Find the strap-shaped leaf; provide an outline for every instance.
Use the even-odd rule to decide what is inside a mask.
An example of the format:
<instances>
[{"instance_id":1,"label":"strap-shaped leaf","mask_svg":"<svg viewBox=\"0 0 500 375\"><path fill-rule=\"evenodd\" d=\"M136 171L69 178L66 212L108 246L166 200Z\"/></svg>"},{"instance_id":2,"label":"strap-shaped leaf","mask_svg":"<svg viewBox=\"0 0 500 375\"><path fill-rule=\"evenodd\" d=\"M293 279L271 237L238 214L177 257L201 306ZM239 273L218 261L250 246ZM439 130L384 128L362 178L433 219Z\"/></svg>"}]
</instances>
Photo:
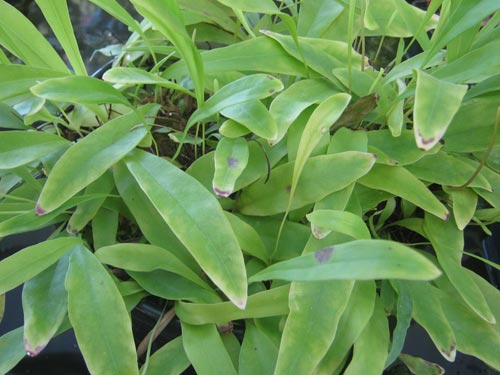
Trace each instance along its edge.
<instances>
[{"instance_id":1,"label":"strap-shaped leaf","mask_svg":"<svg viewBox=\"0 0 500 375\"><path fill-rule=\"evenodd\" d=\"M304 166L301 178L298 182L293 200L289 208L293 210L318 201L330 194L347 186L369 172L375 163L375 158L373 154L353 152L317 156L309 159ZM237 209L244 214L260 216L272 215L286 211L290 197L290 192L294 170L294 163L292 162L280 166L272 170L271 175L268 181L264 178L244 189L237 202Z\"/></svg>"},{"instance_id":2,"label":"strap-shaped leaf","mask_svg":"<svg viewBox=\"0 0 500 375\"><path fill-rule=\"evenodd\" d=\"M23 343L23 327L20 327L5 334L0 337L0 373L6 374L14 367L25 357L26 353Z\"/></svg>"},{"instance_id":3,"label":"strap-shaped leaf","mask_svg":"<svg viewBox=\"0 0 500 375\"><path fill-rule=\"evenodd\" d=\"M147 372L144 374L151 375L179 375L189 367L190 363L184 350L182 336L180 336L170 341L155 352L149 359L147 366ZM144 365L141 371L145 370L146 365Z\"/></svg>"},{"instance_id":4,"label":"strap-shaped leaf","mask_svg":"<svg viewBox=\"0 0 500 375\"><path fill-rule=\"evenodd\" d=\"M69 145L69 142L65 139L49 133L34 131L9 131L0 133L0 169L12 169L27 164L40 158L50 153Z\"/></svg>"},{"instance_id":5,"label":"strap-shaped leaf","mask_svg":"<svg viewBox=\"0 0 500 375\"><path fill-rule=\"evenodd\" d=\"M233 193L235 183L245 168L248 162L249 154L248 145L245 139L241 138L221 138L217 145L214 157L215 167L215 171L212 184L215 194L223 197L227 197Z\"/></svg>"},{"instance_id":6,"label":"strap-shaped leaf","mask_svg":"<svg viewBox=\"0 0 500 375\"><path fill-rule=\"evenodd\" d=\"M265 280L278 279L294 281L313 281L343 279L367 280L376 279L393 279L428 280L436 278L442 273L433 263L414 250L400 243L384 240L358 240L319 249L312 253L303 255L289 260L277 263L250 277L249 282Z\"/></svg>"},{"instance_id":7,"label":"strap-shaped leaf","mask_svg":"<svg viewBox=\"0 0 500 375\"><path fill-rule=\"evenodd\" d=\"M442 219L445 220L449 218L449 212L446 208L432 193L423 182L418 179L411 173L403 167L392 166L377 164L372 168L370 172L359 180L359 183L373 189L382 190L403 198Z\"/></svg>"},{"instance_id":8,"label":"strap-shaped leaf","mask_svg":"<svg viewBox=\"0 0 500 375\"><path fill-rule=\"evenodd\" d=\"M125 159L125 164L151 202L176 235L191 253L209 277L228 297L237 307L244 308L246 303L247 293L246 273L242 254L235 235L218 202L200 183L167 161L148 153L136 151Z\"/></svg>"},{"instance_id":9,"label":"strap-shaped leaf","mask_svg":"<svg viewBox=\"0 0 500 375\"><path fill-rule=\"evenodd\" d=\"M467 86L454 84L437 79L430 75L421 71L414 71L417 79L415 95L414 116L414 130L416 142L418 147L423 150L428 150L435 146L444 135L451 121L458 110L465 94L467 90Z\"/></svg>"},{"instance_id":10,"label":"strap-shaped leaf","mask_svg":"<svg viewBox=\"0 0 500 375\"><path fill-rule=\"evenodd\" d=\"M387 349L389 341L389 329L387 319L381 303L377 299L372 317L369 322L354 345L353 357L344 374L347 375L370 374L377 375L382 373L383 371L387 356Z\"/></svg>"},{"instance_id":11,"label":"strap-shaped leaf","mask_svg":"<svg viewBox=\"0 0 500 375\"><path fill-rule=\"evenodd\" d=\"M238 375L216 327L214 324L198 325L191 325L181 321L182 325L183 344L187 356L198 374L217 374Z\"/></svg>"},{"instance_id":12,"label":"strap-shaped leaf","mask_svg":"<svg viewBox=\"0 0 500 375\"><path fill-rule=\"evenodd\" d=\"M39 6L45 18L49 24L57 39L63 49L75 72L80 75L87 75L86 69L78 46L69 15L67 2L63 2L54 0L36 0L37 5Z\"/></svg>"},{"instance_id":13,"label":"strap-shaped leaf","mask_svg":"<svg viewBox=\"0 0 500 375\"><path fill-rule=\"evenodd\" d=\"M247 305L244 311L237 308L232 304L228 302L209 304L196 304L179 301L176 305L176 312L180 319L187 323L196 325L212 323L227 323L228 321L240 319L265 317L282 315L286 315L289 311L288 303L289 285L285 285L261 292L253 294L249 296Z\"/></svg>"},{"instance_id":14,"label":"strap-shaped leaf","mask_svg":"<svg viewBox=\"0 0 500 375\"><path fill-rule=\"evenodd\" d=\"M426 282L421 282L401 281L399 283L403 283L407 284L407 289L411 295L413 307L413 319L425 329L429 335L437 349L448 361L454 361L456 354L456 340L452 329L444 313L437 288Z\"/></svg>"},{"instance_id":15,"label":"strap-shaped leaf","mask_svg":"<svg viewBox=\"0 0 500 375\"><path fill-rule=\"evenodd\" d=\"M103 263L119 268L132 271L149 272L158 269L163 269L170 272L176 273L182 276L204 288L210 289L207 283L185 265L173 254L166 249L153 245L134 243L123 243L99 248L94 255Z\"/></svg>"},{"instance_id":16,"label":"strap-shaped leaf","mask_svg":"<svg viewBox=\"0 0 500 375\"><path fill-rule=\"evenodd\" d=\"M0 44L13 54L21 59L27 65L40 68L44 68L66 73L70 73L66 65L49 42L24 15L6 1L2 0L0 3L0 14L2 14L2 22L0 26Z\"/></svg>"},{"instance_id":17,"label":"strap-shaped leaf","mask_svg":"<svg viewBox=\"0 0 500 375\"><path fill-rule=\"evenodd\" d=\"M67 253L58 262L25 283L23 288L22 299L24 318L24 345L27 352L31 356L37 355L41 352L56 333L64 318L67 312L67 292L64 286L64 282L69 264L69 253Z\"/></svg>"},{"instance_id":18,"label":"strap-shaped leaf","mask_svg":"<svg viewBox=\"0 0 500 375\"><path fill-rule=\"evenodd\" d=\"M317 283L295 282L290 289L289 302L290 312L286 321L280 346L275 373L276 375L294 374L299 375L312 373L320 361L327 352L335 336L339 321L347 305L354 283L350 280L335 280ZM305 352L309 354L306 357L300 354Z\"/></svg>"},{"instance_id":19,"label":"strap-shaped leaf","mask_svg":"<svg viewBox=\"0 0 500 375\"><path fill-rule=\"evenodd\" d=\"M123 374L138 375L137 360L130 318L124 302L116 285L110 275L90 251L83 246L79 246L72 254L66 280L66 288L68 292L68 310L70 321L74 329L78 344L90 372L96 375Z\"/></svg>"},{"instance_id":20,"label":"strap-shaped leaf","mask_svg":"<svg viewBox=\"0 0 500 375\"><path fill-rule=\"evenodd\" d=\"M145 126L141 126L144 120L132 112L119 117L108 122L71 147L55 164L39 197L36 208L37 214L42 215L55 209L81 190L104 174L109 168L122 158L140 142L147 132ZM153 113L158 107L154 105L148 105L139 110L140 114Z\"/></svg>"},{"instance_id":21,"label":"strap-shaped leaf","mask_svg":"<svg viewBox=\"0 0 500 375\"><path fill-rule=\"evenodd\" d=\"M371 235L370 232L360 216L351 213L346 211L334 210L316 210L306 216L311 223L312 232L315 237L320 239L325 237L332 231L349 235L356 239L370 239Z\"/></svg>"},{"instance_id":22,"label":"strap-shaped leaf","mask_svg":"<svg viewBox=\"0 0 500 375\"><path fill-rule=\"evenodd\" d=\"M239 375L272 374L274 371L275 365L278 353L278 345L259 327L256 325L249 320L245 322L245 334L241 348L239 359Z\"/></svg>"},{"instance_id":23,"label":"strap-shaped leaf","mask_svg":"<svg viewBox=\"0 0 500 375\"><path fill-rule=\"evenodd\" d=\"M486 321L491 323L495 323L495 318L488 304L477 285L471 281L466 269L461 266L461 257L463 249L463 232L459 231L456 225L453 221L445 222L440 221L430 215L426 215L425 220L424 229L437 255L438 261L447 277L470 308Z\"/></svg>"},{"instance_id":24,"label":"strap-shaped leaf","mask_svg":"<svg viewBox=\"0 0 500 375\"><path fill-rule=\"evenodd\" d=\"M58 238L60 239L49 240L23 249L5 259L0 262L0 294L10 290L40 273L54 263L68 251L77 245L81 244L81 240L77 238Z\"/></svg>"},{"instance_id":25,"label":"strap-shaped leaf","mask_svg":"<svg viewBox=\"0 0 500 375\"><path fill-rule=\"evenodd\" d=\"M242 125L256 135L265 139L272 143L275 143L277 138L277 125L275 119L271 115L264 104L258 100L251 100L246 102L234 105L226 108L221 111L222 115L237 122L238 124Z\"/></svg>"},{"instance_id":26,"label":"strap-shaped leaf","mask_svg":"<svg viewBox=\"0 0 500 375\"><path fill-rule=\"evenodd\" d=\"M339 322L336 335L332 344L315 371L319 375L330 375L335 368L338 371L350 349L368 323L372 315L374 309L376 298L376 286L374 281L356 281L352 290L349 301Z\"/></svg>"},{"instance_id":27,"label":"strap-shaped leaf","mask_svg":"<svg viewBox=\"0 0 500 375\"><path fill-rule=\"evenodd\" d=\"M50 79L36 85L31 88L31 92L39 97L49 100L74 103L97 104L109 103L120 104L130 107L130 104L123 94L108 83L96 78L83 76L67 76L69 77L56 78Z\"/></svg>"}]
</instances>

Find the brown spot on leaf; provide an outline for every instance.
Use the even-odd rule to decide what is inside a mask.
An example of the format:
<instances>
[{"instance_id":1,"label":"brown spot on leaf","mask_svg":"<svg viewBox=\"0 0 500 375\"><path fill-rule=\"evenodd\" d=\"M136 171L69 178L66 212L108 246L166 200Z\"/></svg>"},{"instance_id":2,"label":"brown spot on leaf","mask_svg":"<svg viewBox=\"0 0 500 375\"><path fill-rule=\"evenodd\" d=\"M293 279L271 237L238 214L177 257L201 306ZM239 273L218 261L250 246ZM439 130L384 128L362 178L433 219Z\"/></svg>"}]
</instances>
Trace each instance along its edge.
<instances>
[{"instance_id":1,"label":"brown spot on leaf","mask_svg":"<svg viewBox=\"0 0 500 375\"><path fill-rule=\"evenodd\" d=\"M290 193L291 191L291 185L287 185L286 188L287 193Z\"/></svg>"},{"instance_id":2,"label":"brown spot on leaf","mask_svg":"<svg viewBox=\"0 0 500 375\"><path fill-rule=\"evenodd\" d=\"M235 168L239 165L239 161L238 159L233 157L229 157L228 159L227 157L227 163L229 168Z\"/></svg>"},{"instance_id":3,"label":"brown spot on leaf","mask_svg":"<svg viewBox=\"0 0 500 375\"><path fill-rule=\"evenodd\" d=\"M273 94L275 91L275 89L273 88L269 89L268 92L269 94Z\"/></svg>"},{"instance_id":4,"label":"brown spot on leaf","mask_svg":"<svg viewBox=\"0 0 500 375\"><path fill-rule=\"evenodd\" d=\"M275 77L274 77L270 75L265 76L267 77L267 79L271 80L275 80Z\"/></svg>"},{"instance_id":5,"label":"brown spot on leaf","mask_svg":"<svg viewBox=\"0 0 500 375\"><path fill-rule=\"evenodd\" d=\"M234 325L232 321L230 321L225 325L220 325L218 328L221 333L228 333L233 331Z\"/></svg>"},{"instance_id":6,"label":"brown spot on leaf","mask_svg":"<svg viewBox=\"0 0 500 375\"><path fill-rule=\"evenodd\" d=\"M315 259L321 264L325 263L329 261L332 255L333 251L333 247L326 247L315 251Z\"/></svg>"},{"instance_id":7,"label":"brown spot on leaf","mask_svg":"<svg viewBox=\"0 0 500 375\"><path fill-rule=\"evenodd\" d=\"M46 210L44 210L38 203L35 208L35 212L37 216L41 216L45 214L46 214Z\"/></svg>"}]
</instances>

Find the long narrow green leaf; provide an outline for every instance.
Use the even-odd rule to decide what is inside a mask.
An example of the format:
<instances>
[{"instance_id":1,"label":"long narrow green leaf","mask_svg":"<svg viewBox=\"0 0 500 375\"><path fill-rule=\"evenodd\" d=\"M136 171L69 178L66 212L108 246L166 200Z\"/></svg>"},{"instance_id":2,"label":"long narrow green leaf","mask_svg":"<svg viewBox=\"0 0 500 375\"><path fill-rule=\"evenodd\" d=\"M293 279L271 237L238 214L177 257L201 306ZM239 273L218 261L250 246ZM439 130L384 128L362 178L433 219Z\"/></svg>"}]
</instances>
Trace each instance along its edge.
<instances>
[{"instance_id":1,"label":"long narrow green leaf","mask_svg":"<svg viewBox=\"0 0 500 375\"><path fill-rule=\"evenodd\" d=\"M269 14L276 14L280 12L272 0L255 0L251 2L248 2L244 0L216 0L219 2L229 7L237 9L246 12L251 12Z\"/></svg>"},{"instance_id":2,"label":"long narrow green leaf","mask_svg":"<svg viewBox=\"0 0 500 375\"><path fill-rule=\"evenodd\" d=\"M217 145L214 157L215 167L215 171L213 179L213 189L216 195L227 197L233 193L235 183L247 165L249 156L248 145L245 139L241 138L221 138Z\"/></svg>"},{"instance_id":3,"label":"long narrow green leaf","mask_svg":"<svg viewBox=\"0 0 500 375\"><path fill-rule=\"evenodd\" d=\"M349 235L356 239L370 239L371 237L370 233L366 225L363 221L361 217L346 211L334 210L316 210L306 216L311 223L312 232L315 237L320 239L325 237L332 231Z\"/></svg>"},{"instance_id":4,"label":"long narrow green leaf","mask_svg":"<svg viewBox=\"0 0 500 375\"><path fill-rule=\"evenodd\" d=\"M347 305L354 283L350 280L337 280L318 283L295 282L291 286L289 300L290 312L285 324L276 367L275 374L295 374L299 375L312 373L320 361L327 352L335 336L339 321ZM300 354L305 352L309 354L305 357Z\"/></svg>"},{"instance_id":5,"label":"long narrow green leaf","mask_svg":"<svg viewBox=\"0 0 500 375\"><path fill-rule=\"evenodd\" d=\"M0 14L2 14L2 21L0 25L0 44L16 56L23 60L25 64L33 67L49 69L60 72L69 73L68 69L63 61L48 41L35 27L26 17L13 6L3 0L0 0Z\"/></svg>"},{"instance_id":6,"label":"long narrow green leaf","mask_svg":"<svg viewBox=\"0 0 500 375\"><path fill-rule=\"evenodd\" d=\"M297 153L297 157L294 165L293 174L290 192L290 204L292 200L299 180L305 165L312 152L325 132L328 132L330 127L339 119L342 113L347 106L351 98L348 94L341 93L335 94L321 102L312 114L307 123L302 134Z\"/></svg>"},{"instance_id":7,"label":"long narrow green leaf","mask_svg":"<svg viewBox=\"0 0 500 375\"><path fill-rule=\"evenodd\" d=\"M317 156L309 159L304 166L302 176L298 182L294 197L290 207L293 210L318 201L330 194L349 185L370 171L376 161L373 154L353 152ZM237 202L237 209L244 214L260 216L272 215L286 211L289 201L294 165L293 161L273 169L269 180L262 178L255 183L244 189Z\"/></svg>"},{"instance_id":8,"label":"long narrow green leaf","mask_svg":"<svg viewBox=\"0 0 500 375\"><path fill-rule=\"evenodd\" d=\"M122 158L138 144L147 133L145 126L136 126L142 124L143 120L134 113L129 113L108 122L71 147L57 162L51 172L38 200L36 208L37 214L42 215L54 210L78 192L100 177L109 168ZM155 113L158 107L154 105L149 105L140 109L140 114Z\"/></svg>"},{"instance_id":9,"label":"long narrow green leaf","mask_svg":"<svg viewBox=\"0 0 500 375\"><path fill-rule=\"evenodd\" d=\"M159 269L163 269L170 272L176 273L184 277L205 288L209 289L209 285L179 260L177 257L165 249L154 245L127 243L123 243L102 247L95 252L95 256L103 263L119 268L132 271L147 272Z\"/></svg>"},{"instance_id":10,"label":"long narrow green leaf","mask_svg":"<svg viewBox=\"0 0 500 375\"><path fill-rule=\"evenodd\" d=\"M6 374L22 360L26 354L26 351L23 344L23 327L20 327L5 334L0 337L0 373Z\"/></svg>"},{"instance_id":11,"label":"long narrow green leaf","mask_svg":"<svg viewBox=\"0 0 500 375\"><path fill-rule=\"evenodd\" d=\"M109 274L94 256L84 246L79 246L72 254L66 280L66 288L68 292L68 311L70 320L75 332L78 344L90 372L96 375L123 374L138 375L137 360L130 318L124 302L113 280Z\"/></svg>"},{"instance_id":12,"label":"long narrow green leaf","mask_svg":"<svg viewBox=\"0 0 500 375\"><path fill-rule=\"evenodd\" d=\"M189 367L190 363L184 350L182 336L180 336L170 341L155 352L149 359L149 361L145 375L179 375ZM140 369L143 371L144 367Z\"/></svg>"},{"instance_id":13,"label":"long narrow green leaf","mask_svg":"<svg viewBox=\"0 0 500 375\"><path fill-rule=\"evenodd\" d=\"M347 375L356 375L360 374L373 375L380 375L383 371L387 356L387 349L389 341L389 329L387 319L381 303L377 300L372 316L369 322L354 345L353 357L344 374Z\"/></svg>"},{"instance_id":14,"label":"long narrow green leaf","mask_svg":"<svg viewBox=\"0 0 500 375\"><path fill-rule=\"evenodd\" d=\"M36 0L37 5L39 6L44 16L62 47L75 72L80 75L88 75L75 36L70 18L66 1L46 0Z\"/></svg>"},{"instance_id":15,"label":"long narrow green leaf","mask_svg":"<svg viewBox=\"0 0 500 375\"><path fill-rule=\"evenodd\" d=\"M421 71L415 71L417 83L416 84L414 114L414 129L416 142L418 147L423 150L428 150L435 146L443 136L454 116L458 111L463 98L467 90L467 86L463 85L458 85L437 79L430 75Z\"/></svg>"},{"instance_id":16,"label":"long narrow green leaf","mask_svg":"<svg viewBox=\"0 0 500 375\"><path fill-rule=\"evenodd\" d=\"M323 80L303 79L293 84L275 98L270 106L270 113L275 119L278 130L278 134L274 143L279 142L285 135L288 129L293 122L305 109L313 104L319 103L336 93L336 91L331 84Z\"/></svg>"},{"instance_id":17,"label":"long narrow green leaf","mask_svg":"<svg viewBox=\"0 0 500 375\"><path fill-rule=\"evenodd\" d=\"M170 89L179 91L188 95L193 96L193 93L182 86L142 69L123 67L115 67L105 72L102 78L106 81L123 85L153 84Z\"/></svg>"},{"instance_id":18,"label":"long narrow green leaf","mask_svg":"<svg viewBox=\"0 0 500 375\"><path fill-rule=\"evenodd\" d=\"M33 131L9 131L0 133L0 169L12 169L27 164L40 158L50 153L61 149L70 143L65 139L49 133Z\"/></svg>"},{"instance_id":19,"label":"long narrow green leaf","mask_svg":"<svg viewBox=\"0 0 500 375\"><path fill-rule=\"evenodd\" d=\"M230 357L214 324L200 325L191 325L181 321L182 326L183 342L184 348L187 355L197 373L201 374L212 375L224 374L231 375L237 375L236 371Z\"/></svg>"},{"instance_id":20,"label":"long narrow green leaf","mask_svg":"<svg viewBox=\"0 0 500 375\"><path fill-rule=\"evenodd\" d=\"M454 361L456 354L456 340L452 329L444 313L437 289L427 282L423 282L399 281L408 285L407 289L411 295L413 307L413 319L425 329L429 335L437 349L448 361Z\"/></svg>"},{"instance_id":21,"label":"long narrow green leaf","mask_svg":"<svg viewBox=\"0 0 500 375\"><path fill-rule=\"evenodd\" d=\"M139 13L149 20L156 28L172 42L182 56L187 66L195 88L198 105L202 105L204 101L204 69L200 54L193 41L187 32L184 26L182 14L178 5L177 0L153 0L146 2L136 0L132 0L132 2Z\"/></svg>"},{"instance_id":22,"label":"long narrow green leaf","mask_svg":"<svg viewBox=\"0 0 500 375\"><path fill-rule=\"evenodd\" d=\"M101 8L113 17L129 27L132 30L140 34L141 34L142 30L138 22L128 13L126 9L121 6L116 0L91 0L89 1Z\"/></svg>"},{"instance_id":23,"label":"long narrow green leaf","mask_svg":"<svg viewBox=\"0 0 500 375\"><path fill-rule=\"evenodd\" d=\"M24 284L22 295L22 301L24 317L24 345L27 352L31 357L39 354L56 333L67 313L67 294L64 283L69 264L69 255L68 253L59 260L59 261Z\"/></svg>"},{"instance_id":24,"label":"long narrow green leaf","mask_svg":"<svg viewBox=\"0 0 500 375\"><path fill-rule=\"evenodd\" d=\"M403 167L392 166L377 164L371 170L368 174L359 179L359 183L373 189L385 191L401 197L444 220L448 220L449 212L446 208L432 193L425 185L425 184Z\"/></svg>"},{"instance_id":25,"label":"long narrow green leaf","mask_svg":"<svg viewBox=\"0 0 500 375\"><path fill-rule=\"evenodd\" d=\"M223 212L230 223L236 236L237 236L238 242L243 251L267 263L268 261L269 255L265 246L262 240L259 235L252 226L248 224L243 220L237 216L229 212Z\"/></svg>"},{"instance_id":26,"label":"long narrow green leaf","mask_svg":"<svg viewBox=\"0 0 500 375\"><path fill-rule=\"evenodd\" d=\"M489 306L484 297L475 283L471 281L466 270L461 266L461 254L463 250L463 233L457 229L456 225L453 221L445 222L440 221L426 214L424 228L427 235L430 240L437 255L438 261L447 277L470 308L482 318L488 322L495 323L495 318Z\"/></svg>"},{"instance_id":27,"label":"long narrow green leaf","mask_svg":"<svg viewBox=\"0 0 500 375\"><path fill-rule=\"evenodd\" d=\"M273 316L286 315L289 311L288 303L289 285L285 285L251 295L248 299L247 307L243 310L236 308L233 304L226 302L211 304L196 304L180 301L176 303L176 312L180 319L188 324L199 325L213 323L221 324L233 320L249 318L256 318Z\"/></svg>"},{"instance_id":28,"label":"long narrow green leaf","mask_svg":"<svg viewBox=\"0 0 500 375\"><path fill-rule=\"evenodd\" d=\"M337 332L333 342L328 351L322 359L316 370L317 375L331 375L335 369L338 371L344 359L348 355L349 350L367 325L373 313L376 299L376 286L374 281L357 281L354 286L350 296L349 301L339 322Z\"/></svg>"},{"instance_id":29,"label":"long narrow green leaf","mask_svg":"<svg viewBox=\"0 0 500 375\"><path fill-rule=\"evenodd\" d=\"M351 242L319 249L313 253L304 255L290 260L277 263L250 277L249 282L265 280L278 279L294 281L313 281L341 279L367 280L374 279L390 279L429 280L438 277L442 272L422 255L406 246L396 242L384 240L357 240Z\"/></svg>"},{"instance_id":30,"label":"long narrow green leaf","mask_svg":"<svg viewBox=\"0 0 500 375\"><path fill-rule=\"evenodd\" d=\"M297 30L300 36L315 37L321 37L323 33L331 24L335 19L344 9L344 5L336 0L315 0L311 1L302 1L300 12L298 16L298 21Z\"/></svg>"},{"instance_id":31,"label":"long narrow green leaf","mask_svg":"<svg viewBox=\"0 0 500 375\"><path fill-rule=\"evenodd\" d=\"M274 371L275 365L278 353L278 346L264 331L249 320L245 322L245 336L244 336L239 359L239 375L272 374Z\"/></svg>"},{"instance_id":32,"label":"long narrow green leaf","mask_svg":"<svg viewBox=\"0 0 500 375\"><path fill-rule=\"evenodd\" d=\"M124 105L130 107L130 104L123 94L104 81L92 77L78 76L71 76L67 77L50 79L36 85L31 88L32 93L42 98L55 101L75 103L94 104L112 103Z\"/></svg>"},{"instance_id":33,"label":"long narrow green leaf","mask_svg":"<svg viewBox=\"0 0 500 375\"><path fill-rule=\"evenodd\" d=\"M216 199L210 194L193 178L180 170L172 164L150 154L136 152L125 160L127 167L139 184L141 188L176 235L191 253L206 273L212 280L228 297L235 305L241 308L245 307L247 296L246 274L242 254L235 235L220 206Z\"/></svg>"},{"instance_id":34,"label":"long narrow green leaf","mask_svg":"<svg viewBox=\"0 0 500 375\"><path fill-rule=\"evenodd\" d=\"M68 251L81 243L81 240L77 238L62 238L58 239L50 240L23 249L12 255L6 258L0 262L0 294L10 290L40 273L54 263Z\"/></svg>"}]
</instances>

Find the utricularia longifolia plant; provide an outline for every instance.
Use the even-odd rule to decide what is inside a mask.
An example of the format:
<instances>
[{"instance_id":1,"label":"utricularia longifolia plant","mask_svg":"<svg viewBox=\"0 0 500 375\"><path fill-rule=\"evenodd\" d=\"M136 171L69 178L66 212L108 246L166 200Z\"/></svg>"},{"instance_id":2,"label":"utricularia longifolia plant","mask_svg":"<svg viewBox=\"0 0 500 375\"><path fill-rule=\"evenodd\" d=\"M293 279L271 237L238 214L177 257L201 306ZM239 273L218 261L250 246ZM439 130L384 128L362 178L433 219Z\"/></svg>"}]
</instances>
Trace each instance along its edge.
<instances>
[{"instance_id":1,"label":"utricularia longifolia plant","mask_svg":"<svg viewBox=\"0 0 500 375\"><path fill-rule=\"evenodd\" d=\"M422 325L445 360L454 361L457 351L473 355L500 371L500 292L481 276L461 265L463 256L480 257L464 247L464 231L485 232L500 216L500 139L497 135L500 115L500 3L496 0L433 0L422 10L402 0L375 1L361 0L132 0L136 18L114 0L90 1L130 28L129 41L100 51L114 56L112 65L101 78L88 76L64 1L36 0L65 54L65 61L18 10L0 1L0 163L0 237L51 227L49 239L21 250L0 262L0 289L2 305L7 291L23 284L24 325L0 337L0 373L7 372L27 354L37 356L54 336L72 328L91 374L179 374L192 364L197 374L381 374L397 361L414 374L441 374L441 367L401 351L409 324ZM159 327L176 317L183 333L153 353L149 337L136 349L129 312L147 296L154 296L166 306Z\"/></svg>"}]
</instances>

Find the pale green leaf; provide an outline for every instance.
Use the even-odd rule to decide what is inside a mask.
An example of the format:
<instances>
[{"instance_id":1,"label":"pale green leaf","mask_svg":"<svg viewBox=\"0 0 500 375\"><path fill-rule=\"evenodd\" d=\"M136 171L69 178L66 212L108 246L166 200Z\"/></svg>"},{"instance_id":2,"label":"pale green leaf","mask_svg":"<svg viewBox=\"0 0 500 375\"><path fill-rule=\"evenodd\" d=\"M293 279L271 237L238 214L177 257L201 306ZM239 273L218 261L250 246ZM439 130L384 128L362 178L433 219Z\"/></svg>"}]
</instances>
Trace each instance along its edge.
<instances>
[{"instance_id":1,"label":"pale green leaf","mask_svg":"<svg viewBox=\"0 0 500 375\"><path fill-rule=\"evenodd\" d=\"M133 112L113 119L71 147L57 162L48 177L37 203L37 213L41 215L50 212L58 207L71 197L104 174L106 170L122 158L138 144L147 132L142 119ZM154 104L140 109L142 115L155 113L158 107Z\"/></svg>"},{"instance_id":2,"label":"pale green leaf","mask_svg":"<svg viewBox=\"0 0 500 375\"><path fill-rule=\"evenodd\" d=\"M199 182L170 163L153 155L142 152L136 152L124 160L127 167L151 202L176 235L191 253L206 273L212 280L228 297L237 307L244 308L247 296L247 289L246 276L242 254L235 235L220 206L215 197L207 192Z\"/></svg>"},{"instance_id":3,"label":"pale green leaf","mask_svg":"<svg viewBox=\"0 0 500 375\"><path fill-rule=\"evenodd\" d=\"M359 183L373 189L385 191L405 199L423 209L444 220L449 217L449 213L445 206L439 201L425 185L425 184L403 167L392 166L377 164L372 168L370 172L359 180Z\"/></svg>"},{"instance_id":4,"label":"pale green leaf","mask_svg":"<svg viewBox=\"0 0 500 375\"><path fill-rule=\"evenodd\" d=\"M75 238L58 238L60 239L49 240L27 247L4 259L0 263L0 295L12 289L35 276L46 269L64 255L68 251L81 243L81 239Z\"/></svg>"},{"instance_id":5,"label":"pale green leaf","mask_svg":"<svg viewBox=\"0 0 500 375\"><path fill-rule=\"evenodd\" d=\"M273 374L278 354L278 347L276 344L264 331L249 320L245 322L245 336L244 336L239 359L239 375Z\"/></svg>"},{"instance_id":6,"label":"pale green leaf","mask_svg":"<svg viewBox=\"0 0 500 375\"><path fill-rule=\"evenodd\" d=\"M367 280L374 279L390 279L429 280L438 277L442 272L422 255L410 248L400 243L386 240L358 240L338 245L330 246L319 249L312 253L274 264L249 278L250 282L265 280L278 279L294 281L313 281L341 279Z\"/></svg>"},{"instance_id":7,"label":"pale green leaf","mask_svg":"<svg viewBox=\"0 0 500 375\"><path fill-rule=\"evenodd\" d=\"M416 84L414 114L414 129L416 142L418 147L423 150L429 150L436 145L445 133L453 118L459 109L463 98L467 90L467 86L455 84L440 80L428 74L421 71L415 71L417 83Z\"/></svg>"},{"instance_id":8,"label":"pale green leaf","mask_svg":"<svg viewBox=\"0 0 500 375\"><path fill-rule=\"evenodd\" d=\"M317 202L333 192L340 190L349 185L368 172L375 163L375 157L371 154L352 151L343 153L317 156L309 159L305 164L301 178L298 183L290 209L297 209L311 203ZM267 183L263 177L255 183L244 189L237 202L237 209L244 214L262 216L275 214L286 211L289 199L294 163L292 162L280 166L272 170L270 178Z\"/></svg>"},{"instance_id":9,"label":"pale green leaf","mask_svg":"<svg viewBox=\"0 0 500 375\"><path fill-rule=\"evenodd\" d=\"M189 367L190 363L184 350L182 336L179 336L164 345L156 351L154 353L149 359L147 370L144 375L179 375ZM140 369L143 371L144 367Z\"/></svg>"},{"instance_id":10,"label":"pale green leaf","mask_svg":"<svg viewBox=\"0 0 500 375\"><path fill-rule=\"evenodd\" d=\"M86 69L77 42L69 15L67 3L66 1L47 0L35 0L41 10L45 18L63 49L75 73L81 75L87 75Z\"/></svg>"},{"instance_id":11,"label":"pale green leaf","mask_svg":"<svg viewBox=\"0 0 500 375\"><path fill-rule=\"evenodd\" d=\"M49 133L34 131L5 131L0 133L0 169L13 169L39 159L44 156L68 146L69 142L65 139Z\"/></svg>"},{"instance_id":12,"label":"pale green leaf","mask_svg":"<svg viewBox=\"0 0 500 375\"><path fill-rule=\"evenodd\" d=\"M25 357L26 353L23 343L23 326L11 331L4 334L0 337L0 373L6 374L14 367Z\"/></svg>"},{"instance_id":13,"label":"pale green leaf","mask_svg":"<svg viewBox=\"0 0 500 375\"><path fill-rule=\"evenodd\" d=\"M197 373L201 374L212 375L222 374L233 375L237 374L230 357L214 324L198 325L192 325L184 323L181 319L184 350Z\"/></svg>"},{"instance_id":14,"label":"pale green leaf","mask_svg":"<svg viewBox=\"0 0 500 375\"><path fill-rule=\"evenodd\" d=\"M216 148L214 157L215 169L212 186L216 195L223 197L229 197L233 192L236 181L240 176L247 165L249 156L248 145L246 140L242 138L223 138L219 140Z\"/></svg>"},{"instance_id":15,"label":"pale green leaf","mask_svg":"<svg viewBox=\"0 0 500 375\"><path fill-rule=\"evenodd\" d=\"M90 373L97 375L122 374L138 375L137 360L130 318L124 302L111 276L90 251L83 246L79 246L72 254L65 284L68 292L68 311L70 321L74 329L78 344Z\"/></svg>"},{"instance_id":16,"label":"pale green leaf","mask_svg":"<svg viewBox=\"0 0 500 375\"><path fill-rule=\"evenodd\" d=\"M56 333L67 313L67 294L64 283L69 264L69 254L67 254L60 259L58 263L51 266L24 284L22 295L22 301L24 317L24 345L27 352L32 356L36 356L41 352Z\"/></svg>"},{"instance_id":17,"label":"pale green leaf","mask_svg":"<svg viewBox=\"0 0 500 375\"><path fill-rule=\"evenodd\" d=\"M311 223L311 229L314 236L320 239L326 237L331 231L349 235L355 239L370 239L371 235L366 225L363 221L361 217L346 211L334 210L316 210L306 216Z\"/></svg>"}]
</instances>

